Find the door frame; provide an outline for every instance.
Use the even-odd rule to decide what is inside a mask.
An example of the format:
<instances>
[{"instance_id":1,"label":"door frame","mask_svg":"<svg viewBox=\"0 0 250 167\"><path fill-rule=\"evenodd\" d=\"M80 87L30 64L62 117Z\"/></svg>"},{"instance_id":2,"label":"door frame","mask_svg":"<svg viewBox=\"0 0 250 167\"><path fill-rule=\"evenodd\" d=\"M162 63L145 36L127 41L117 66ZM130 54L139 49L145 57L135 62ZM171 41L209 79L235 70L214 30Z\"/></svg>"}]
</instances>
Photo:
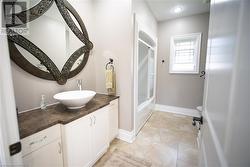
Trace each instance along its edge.
<instances>
[{"instance_id":1,"label":"door frame","mask_svg":"<svg viewBox=\"0 0 250 167\"><path fill-rule=\"evenodd\" d=\"M155 103L156 95L156 89L157 71L157 37L155 37L151 31L141 22L139 17L134 13L133 17L134 25L134 40L133 61L133 117L134 115L133 130L134 136L136 136L139 131L140 128L137 129L137 113L136 115L138 108L138 43L140 39L139 36L139 32L142 31L145 33L154 41L155 45L156 46L150 48L154 51L155 58L155 62L154 69L155 67L154 86L154 93L152 98L146 102L144 103Z\"/></svg>"},{"instance_id":2,"label":"door frame","mask_svg":"<svg viewBox=\"0 0 250 167\"><path fill-rule=\"evenodd\" d=\"M18 125L16 109L14 94L13 83L12 79L11 66L10 62L8 45L7 40L7 36L4 34L0 34L0 47L1 52L0 71L0 167L1 165L12 166L10 165L17 166L23 166L21 152L16 154L12 156L10 156L9 146L20 141ZM0 23L2 23L2 1L0 4Z\"/></svg>"}]
</instances>

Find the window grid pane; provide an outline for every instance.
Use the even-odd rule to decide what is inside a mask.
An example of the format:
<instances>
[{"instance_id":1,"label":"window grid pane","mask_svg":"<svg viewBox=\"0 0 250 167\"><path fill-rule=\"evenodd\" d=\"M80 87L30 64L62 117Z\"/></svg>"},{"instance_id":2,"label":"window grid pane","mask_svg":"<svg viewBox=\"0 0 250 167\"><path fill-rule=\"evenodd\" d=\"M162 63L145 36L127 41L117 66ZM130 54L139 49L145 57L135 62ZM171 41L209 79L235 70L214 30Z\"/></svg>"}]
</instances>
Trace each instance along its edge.
<instances>
[{"instance_id":1,"label":"window grid pane","mask_svg":"<svg viewBox=\"0 0 250 167\"><path fill-rule=\"evenodd\" d=\"M194 64L195 46L195 40L194 42L191 38L191 40L187 40L175 41L175 54L174 63L177 64Z\"/></svg>"}]
</instances>

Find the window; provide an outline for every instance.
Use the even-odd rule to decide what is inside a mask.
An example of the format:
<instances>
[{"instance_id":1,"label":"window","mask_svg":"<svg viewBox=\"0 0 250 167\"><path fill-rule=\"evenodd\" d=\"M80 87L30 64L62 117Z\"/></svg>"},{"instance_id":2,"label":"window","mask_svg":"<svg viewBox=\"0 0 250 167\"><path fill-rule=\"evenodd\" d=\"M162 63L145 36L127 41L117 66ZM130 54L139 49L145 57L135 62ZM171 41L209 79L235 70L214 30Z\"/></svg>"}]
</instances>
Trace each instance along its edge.
<instances>
[{"instance_id":1,"label":"window","mask_svg":"<svg viewBox=\"0 0 250 167\"><path fill-rule=\"evenodd\" d=\"M170 56L169 73L185 73L194 74L199 73L199 69L200 49L201 37L201 33L196 33L192 34L188 34L177 36L172 37L170 43Z\"/></svg>"}]
</instances>

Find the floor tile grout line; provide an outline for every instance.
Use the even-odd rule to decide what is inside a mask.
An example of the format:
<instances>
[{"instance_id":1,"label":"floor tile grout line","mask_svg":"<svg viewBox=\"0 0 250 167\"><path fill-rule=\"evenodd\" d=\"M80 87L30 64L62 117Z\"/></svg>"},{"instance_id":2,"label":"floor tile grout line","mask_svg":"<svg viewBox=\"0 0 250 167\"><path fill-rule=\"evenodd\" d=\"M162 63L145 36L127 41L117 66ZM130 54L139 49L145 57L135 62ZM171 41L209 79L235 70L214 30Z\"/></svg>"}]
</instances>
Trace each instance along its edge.
<instances>
[{"instance_id":1,"label":"floor tile grout line","mask_svg":"<svg viewBox=\"0 0 250 167\"><path fill-rule=\"evenodd\" d=\"M139 143L133 143L128 146L124 145L121 141L117 140L115 143L114 148L118 148L127 150L129 154L130 153L133 152L136 157L136 151L139 156L141 155L140 148L138 152L138 146L143 148L144 144L140 145L140 140L148 142L147 140L149 140L150 145L152 148L152 143L156 142L157 143L161 145L162 144L172 149L176 149L176 153L173 154L170 159L166 157L167 159L164 158L163 161L157 157L157 154L159 157L161 153L160 149L156 151L156 157L155 159L150 160L151 163L156 165L160 162L164 164L166 164L171 163L173 167L174 166L177 167L181 164L182 166L182 163L187 164L185 163L189 164L189 161L185 161L185 159L184 158L182 162L179 158L181 149L180 143L183 142L187 144L192 143L192 137L190 137L196 134L194 133L188 133L190 132L188 131L193 132L192 128L188 125L190 119L190 124L192 119L188 118L177 117L173 115L169 116L170 115L163 115L161 114L157 115L157 113L153 113L146 124L145 125L142 129L142 132L144 129L144 135L148 136L146 140L145 141L142 135L142 137L139 141ZM161 118L164 117L167 119L162 119L163 123L169 121L169 120L173 122L176 120L177 124L174 123L172 128L174 127L174 132L177 132L177 134L171 134L172 131L171 128L172 125L170 124L167 126L162 128L158 127L157 124L157 119ZM176 144L171 144L173 139L171 139L171 137L174 137L181 138L182 135L178 137L178 133L182 134L182 130L179 126L185 126L185 125L189 126L185 128L184 129L183 134L186 130L187 133L191 135L191 136L187 135L189 136L184 137L185 135L182 137L187 139L187 141L178 140ZM162 134L158 131L159 128L162 129L169 129L170 134ZM153 134L158 134L160 140L158 141L155 140L155 135ZM132 147L136 148L132 150L128 147ZM165 135L167 135L166 141L165 137L161 137ZM147 133L147 129L152 129L148 132ZM176 131L175 127L178 127ZM183 147L183 148L185 152L185 147ZM158 130L157 131L154 132L154 130ZM170 137L169 141L167 141L168 139ZM147 142L145 146L146 148L147 144ZM174 159L176 161L173 161L173 157ZM175 165L172 164L173 163L175 163ZM148 157L143 157L146 158Z\"/></svg>"}]
</instances>

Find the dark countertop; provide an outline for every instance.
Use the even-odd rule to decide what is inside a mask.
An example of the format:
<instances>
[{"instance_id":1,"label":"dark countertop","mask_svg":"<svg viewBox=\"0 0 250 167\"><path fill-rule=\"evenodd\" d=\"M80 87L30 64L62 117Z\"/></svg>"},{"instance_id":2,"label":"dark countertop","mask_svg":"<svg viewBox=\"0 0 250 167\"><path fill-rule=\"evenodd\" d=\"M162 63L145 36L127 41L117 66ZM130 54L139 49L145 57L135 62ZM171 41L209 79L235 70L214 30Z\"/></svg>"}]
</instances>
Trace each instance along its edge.
<instances>
[{"instance_id":1,"label":"dark countertop","mask_svg":"<svg viewBox=\"0 0 250 167\"><path fill-rule=\"evenodd\" d=\"M111 101L116 99L120 97L116 96L110 96L102 94L96 94L96 95L91 101L87 103L85 107L72 111L71 111L61 104L57 104L47 107L46 111L39 109L34 110L19 114L18 115L19 130L20 136L21 139L31 135L45 129L57 124L66 124L93 112L103 107L108 105Z\"/></svg>"}]
</instances>

